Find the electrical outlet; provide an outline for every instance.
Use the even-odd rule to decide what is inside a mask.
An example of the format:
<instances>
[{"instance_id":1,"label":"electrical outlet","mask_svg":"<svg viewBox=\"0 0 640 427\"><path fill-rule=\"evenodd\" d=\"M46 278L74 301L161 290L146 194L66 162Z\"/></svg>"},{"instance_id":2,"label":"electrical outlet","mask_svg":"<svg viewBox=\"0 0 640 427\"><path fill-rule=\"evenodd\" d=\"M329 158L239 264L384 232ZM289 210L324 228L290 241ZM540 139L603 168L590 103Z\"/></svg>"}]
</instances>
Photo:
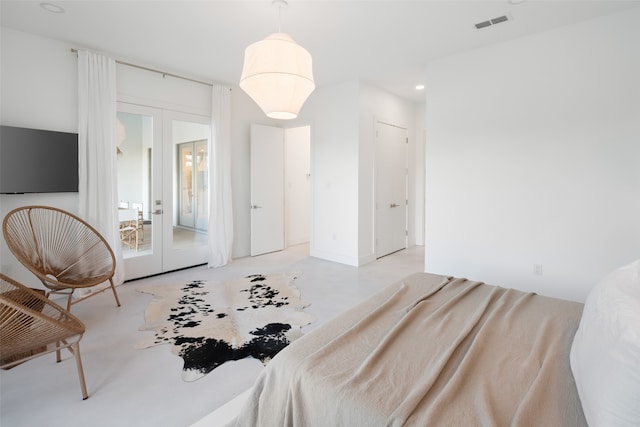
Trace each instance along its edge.
<instances>
[{"instance_id":1,"label":"electrical outlet","mask_svg":"<svg viewBox=\"0 0 640 427\"><path fill-rule=\"evenodd\" d=\"M543 275L543 265L541 264L534 264L533 267L533 274L541 276Z\"/></svg>"}]
</instances>

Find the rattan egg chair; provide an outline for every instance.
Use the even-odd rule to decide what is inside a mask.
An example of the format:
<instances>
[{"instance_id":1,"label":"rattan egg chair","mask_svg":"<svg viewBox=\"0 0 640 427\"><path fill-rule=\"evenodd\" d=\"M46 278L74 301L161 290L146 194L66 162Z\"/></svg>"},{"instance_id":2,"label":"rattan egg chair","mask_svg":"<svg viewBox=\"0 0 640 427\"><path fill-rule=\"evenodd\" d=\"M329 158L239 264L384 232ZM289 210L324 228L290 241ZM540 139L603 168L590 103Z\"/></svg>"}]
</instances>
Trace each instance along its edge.
<instances>
[{"instance_id":1,"label":"rattan egg chair","mask_svg":"<svg viewBox=\"0 0 640 427\"><path fill-rule=\"evenodd\" d=\"M60 349L67 348L75 358L80 382L83 400L88 398L87 391L80 354L79 343L85 331L83 323L76 317L62 307L50 300L46 296L35 291L0 273L0 368L7 369L26 361L55 351L57 363L61 361Z\"/></svg>"},{"instance_id":2,"label":"rattan egg chair","mask_svg":"<svg viewBox=\"0 0 640 427\"><path fill-rule=\"evenodd\" d=\"M118 307L120 303L113 280L116 265L113 251L102 235L94 228L76 215L57 208L46 206L25 206L10 211L5 217L3 223L3 234L8 247L17 259L28 269L37 276L48 290L47 296L52 293L68 293L67 310L73 305L99 292L93 292L79 298L74 298L74 290L85 288L91 288L108 280Z\"/></svg>"}]
</instances>

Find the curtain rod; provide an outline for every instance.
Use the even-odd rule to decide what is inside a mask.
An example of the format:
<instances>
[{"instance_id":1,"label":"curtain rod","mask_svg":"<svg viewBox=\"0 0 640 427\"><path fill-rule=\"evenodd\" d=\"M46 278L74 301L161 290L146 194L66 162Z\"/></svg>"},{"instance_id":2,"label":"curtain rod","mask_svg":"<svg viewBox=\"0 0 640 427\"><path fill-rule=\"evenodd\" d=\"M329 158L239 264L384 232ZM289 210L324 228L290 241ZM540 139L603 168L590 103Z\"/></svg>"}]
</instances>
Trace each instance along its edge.
<instances>
[{"instance_id":1,"label":"curtain rod","mask_svg":"<svg viewBox=\"0 0 640 427\"><path fill-rule=\"evenodd\" d=\"M116 63L152 72L158 73L163 75L163 77L169 76L201 84L213 87L212 83L202 81L170 73L150 68L131 63L118 60L115 60ZM72 48L69 50L73 53L77 54L79 50Z\"/></svg>"}]
</instances>

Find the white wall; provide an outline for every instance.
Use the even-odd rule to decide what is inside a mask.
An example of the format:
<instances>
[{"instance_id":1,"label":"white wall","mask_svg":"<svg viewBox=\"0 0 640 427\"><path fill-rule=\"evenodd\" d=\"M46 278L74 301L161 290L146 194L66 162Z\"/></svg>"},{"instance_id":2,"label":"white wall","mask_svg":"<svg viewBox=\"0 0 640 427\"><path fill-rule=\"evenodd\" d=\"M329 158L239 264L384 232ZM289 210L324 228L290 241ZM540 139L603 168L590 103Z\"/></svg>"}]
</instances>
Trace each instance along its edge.
<instances>
[{"instance_id":1,"label":"white wall","mask_svg":"<svg viewBox=\"0 0 640 427\"><path fill-rule=\"evenodd\" d=\"M640 257L640 53L640 9L632 10L435 61L428 66L426 109L426 270L581 301L595 282L610 270ZM542 264L542 275L534 275L534 264Z\"/></svg>"},{"instance_id":2,"label":"white wall","mask_svg":"<svg viewBox=\"0 0 640 427\"><path fill-rule=\"evenodd\" d=\"M317 89L307 101L295 123L311 124L311 151L312 194L313 198L310 255L317 257L351 265L358 265L358 94L359 88L357 80Z\"/></svg>"},{"instance_id":3,"label":"white wall","mask_svg":"<svg viewBox=\"0 0 640 427\"><path fill-rule=\"evenodd\" d=\"M422 103L416 105L415 120L415 157L409 161L414 163L415 171L415 186L414 197L415 202L412 210L414 213L415 217L415 244L422 246L425 244L425 154L426 136L425 121L426 115L425 111L426 105Z\"/></svg>"},{"instance_id":4,"label":"white wall","mask_svg":"<svg viewBox=\"0 0 640 427\"><path fill-rule=\"evenodd\" d=\"M77 110L77 58L71 54L67 45L54 41L2 28L0 35L0 62L1 66L0 79L0 123L6 125L69 132L77 132L78 115ZM48 194L0 195L0 214L2 218L12 209L25 205L48 204L77 213L78 205L78 193L56 193ZM37 286L34 276L18 263L8 249L3 238L0 250L0 264L2 272L26 284Z\"/></svg>"}]
</instances>

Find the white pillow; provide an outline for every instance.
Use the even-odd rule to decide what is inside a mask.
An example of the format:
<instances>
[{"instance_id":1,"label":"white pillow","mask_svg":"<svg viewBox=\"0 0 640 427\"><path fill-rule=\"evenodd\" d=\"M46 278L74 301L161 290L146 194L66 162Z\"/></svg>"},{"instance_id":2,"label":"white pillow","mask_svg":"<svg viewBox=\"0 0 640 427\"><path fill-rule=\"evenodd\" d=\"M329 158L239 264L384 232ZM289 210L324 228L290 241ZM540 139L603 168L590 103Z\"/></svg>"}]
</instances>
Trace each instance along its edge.
<instances>
[{"instance_id":1,"label":"white pillow","mask_svg":"<svg viewBox=\"0 0 640 427\"><path fill-rule=\"evenodd\" d=\"M640 260L611 272L591 290L586 300L580 324L573 341L570 356L571 367L586 419L590 427L607 426L640 426Z\"/></svg>"}]
</instances>

